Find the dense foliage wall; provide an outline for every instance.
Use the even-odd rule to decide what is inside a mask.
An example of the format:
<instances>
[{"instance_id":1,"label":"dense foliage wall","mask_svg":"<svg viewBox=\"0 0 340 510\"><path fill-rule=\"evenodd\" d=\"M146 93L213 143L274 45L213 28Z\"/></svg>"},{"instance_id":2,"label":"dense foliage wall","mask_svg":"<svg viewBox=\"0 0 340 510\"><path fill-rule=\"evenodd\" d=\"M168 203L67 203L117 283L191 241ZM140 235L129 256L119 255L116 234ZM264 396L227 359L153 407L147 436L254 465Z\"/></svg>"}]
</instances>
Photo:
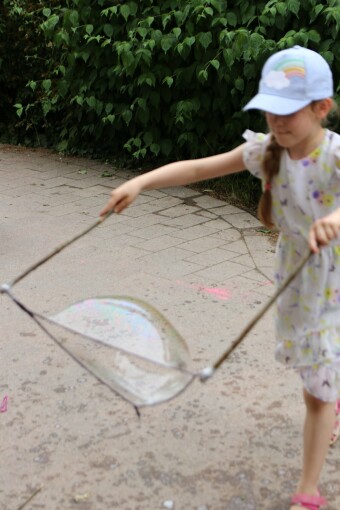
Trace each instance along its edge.
<instances>
[{"instance_id":1,"label":"dense foliage wall","mask_svg":"<svg viewBox=\"0 0 340 510\"><path fill-rule=\"evenodd\" d=\"M243 130L249 127L256 129L263 128L263 119L259 114L241 112L242 106L256 93L260 71L264 61L274 51L297 44L319 51L332 66L336 85L340 83L340 0L274 0L253 2L245 0L142 0L138 1L76 0L45 2L38 0L4 0L0 10L0 78L1 136L9 135L13 141L51 144L62 150L88 153L117 154L126 151L138 158L151 155L170 159L203 156L229 148L240 142Z\"/></svg>"}]
</instances>

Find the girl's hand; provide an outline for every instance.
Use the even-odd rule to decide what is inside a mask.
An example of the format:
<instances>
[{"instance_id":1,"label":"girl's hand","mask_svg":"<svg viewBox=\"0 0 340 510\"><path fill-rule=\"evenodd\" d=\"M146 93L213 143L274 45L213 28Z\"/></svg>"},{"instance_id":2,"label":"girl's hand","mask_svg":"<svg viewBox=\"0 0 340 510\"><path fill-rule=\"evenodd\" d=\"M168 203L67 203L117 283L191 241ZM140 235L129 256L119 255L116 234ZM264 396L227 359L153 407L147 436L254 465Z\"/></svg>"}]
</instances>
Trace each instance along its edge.
<instances>
[{"instance_id":1,"label":"girl's hand","mask_svg":"<svg viewBox=\"0 0 340 510\"><path fill-rule=\"evenodd\" d=\"M100 213L100 216L103 216L109 212L114 211L115 213L119 213L122 211L133 202L141 191L141 187L138 185L137 178L134 178L115 189L111 193L111 197L105 206Z\"/></svg>"},{"instance_id":2,"label":"girl's hand","mask_svg":"<svg viewBox=\"0 0 340 510\"><path fill-rule=\"evenodd\" d=\"M315 221L310 230L309 237L309 244L310 248L314 253L318 253L321 246L329 245L329 242L338 237L340 232L340 209L338 209L329 215Z\"/></svg>"}]
</instances>

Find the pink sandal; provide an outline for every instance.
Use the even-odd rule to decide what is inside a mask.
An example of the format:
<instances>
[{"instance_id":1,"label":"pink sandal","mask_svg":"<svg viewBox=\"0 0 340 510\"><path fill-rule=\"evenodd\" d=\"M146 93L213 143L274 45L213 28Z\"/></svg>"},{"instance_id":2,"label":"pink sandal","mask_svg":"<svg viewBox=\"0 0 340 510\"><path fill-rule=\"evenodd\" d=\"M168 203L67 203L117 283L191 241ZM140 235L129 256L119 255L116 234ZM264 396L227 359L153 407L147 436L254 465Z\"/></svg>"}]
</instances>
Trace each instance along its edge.
<instances>
[{"instance_id":1,"label":"pink sandal","mask_svg":"<svg viewBox=\"0 0 340 510\"><path fill-rule=\"evenodd\" d=\"M303 509L308 510L318 510L323 506L327 504L327 500L319 495L317 496L312 496L304 494L295 494L292 498L291 503L299 506Z\"/></svg>"},{"instance_id":2,"label":"pink sandal","mask_svg":"<svg viewBox=\"0 0 340 510\"><path fill-rule=\"evenodd\" d=\"M337 440L340 434L340 400L339 398L336 402L335 411L336 416L336 420L334 425L332 434L330 442L330 446L333 446Z\"/></svg>"}]
</instances>

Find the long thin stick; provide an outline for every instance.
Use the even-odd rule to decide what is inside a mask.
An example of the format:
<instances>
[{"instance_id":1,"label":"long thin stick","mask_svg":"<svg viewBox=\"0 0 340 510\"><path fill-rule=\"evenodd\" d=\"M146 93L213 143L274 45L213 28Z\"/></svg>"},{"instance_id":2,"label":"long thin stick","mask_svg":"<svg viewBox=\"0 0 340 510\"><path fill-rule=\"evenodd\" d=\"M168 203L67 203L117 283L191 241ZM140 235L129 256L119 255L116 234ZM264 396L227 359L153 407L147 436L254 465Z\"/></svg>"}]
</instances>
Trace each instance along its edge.
<instances>
[{"instance_id":1,"label":"long thin stick","mask_svg":"<svg viewBox=\"0 0 340 510\"><path fill-rule=\"evenodd\" d=\"M296 277L314 253L311 251L309 251L308 255L304 257L300 263L293 272L286 280L283 284L274 294L260 311L256 315L246 326L241 332L238 337L234 340L230 346L217 360L212 366L204 369L203 370L200 375L201 380L203 381L209 378L213 375L214 371L218 369L222 364L230 355L242 341L249 332L257 323L263 316L266 312Z\"/></svg>"},{"instance_id":2,"label":"long thin stick","mask_svg":"<svg viewBox=\"0 0 340 510\"><path fill-rule=\"evenodd\" d=\"M37 494L41 491L43 487L41 485L40 487L36 489L24 503L20 505L20 507L16 510L22 510Z\"/></svg>"},{"instance_id":3,"label":"long thin stick","mask_svg":"<svg viewBox=\"0 0 340 510\"><path fill-rule=\"evenodd\" d=\"M106 220L112 213L112 211L99 219L94 223L78 234L71 239L65 242L55 249L50 253L46 256L31 266L21 274L17 277L9 284L9 289L16 284L24 278L29 274L59 253L67 247L72 244L79 239L84 236Z\"/></svg>"}]
</instances>

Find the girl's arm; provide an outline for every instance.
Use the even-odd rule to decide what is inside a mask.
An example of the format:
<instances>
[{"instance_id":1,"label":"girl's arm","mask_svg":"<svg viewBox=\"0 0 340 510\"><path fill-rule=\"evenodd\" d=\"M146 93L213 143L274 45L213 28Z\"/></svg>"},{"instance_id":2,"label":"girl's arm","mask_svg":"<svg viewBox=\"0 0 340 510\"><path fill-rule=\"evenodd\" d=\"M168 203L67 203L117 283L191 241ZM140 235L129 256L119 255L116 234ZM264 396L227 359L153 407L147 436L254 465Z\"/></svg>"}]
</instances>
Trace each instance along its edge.
<instances>
[{"instance_id":1,"label":"girl's arm","mask_svg":"<svg viewBox=\"0 0 340 510\"><path fill-rule=\"evenodd\" d=\"M312 226L310 230L309 237L309 244L310 248L314 253L318 253L320 247L324 246L329 244L329 242L338 237L340 233L340 207L330 214L322 218L317 220Z\"/></svg>"},{"instance_id":2,"label":"girl's arm","mask_svg":"<svg viewBox=\"0 0 340 510\"><path fill-rule=\"evenodd\" d=\"M136 177L128 181L111 192L111 198L100 213L100 215L104 215L112 210L117 213L120 212L133 202L140 192L146 190L157 189L167 187L184 185L242 171L245 167L243 160L243 153L244 143L235 149L226 153L205 158L175 162L164 166Z\"/></svg>"}]
</instances>

